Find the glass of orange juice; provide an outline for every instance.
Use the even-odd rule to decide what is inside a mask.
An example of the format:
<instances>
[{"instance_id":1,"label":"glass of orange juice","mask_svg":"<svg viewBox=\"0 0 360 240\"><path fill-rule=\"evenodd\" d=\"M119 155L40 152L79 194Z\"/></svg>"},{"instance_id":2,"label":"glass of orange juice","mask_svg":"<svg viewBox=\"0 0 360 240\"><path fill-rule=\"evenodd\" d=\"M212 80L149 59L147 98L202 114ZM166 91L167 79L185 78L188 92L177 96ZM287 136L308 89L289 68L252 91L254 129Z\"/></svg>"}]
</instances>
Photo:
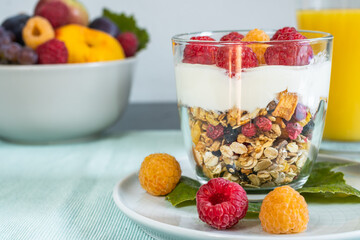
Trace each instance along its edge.
<instances>
[{"instance_id":1,"label":"glass of orange juice","mask_svg":"<svg viewBox=\"0 0 360 240\"><path fill-rule=\"evenodd\" d=\"M326 120L323 138L322 149L327 150L360 152L360 0L299 0L300 5L297 14L297 23L299 29L313 30L329 32L334 36L333 57L328 110Z\"/></svg>"}]
</instances>

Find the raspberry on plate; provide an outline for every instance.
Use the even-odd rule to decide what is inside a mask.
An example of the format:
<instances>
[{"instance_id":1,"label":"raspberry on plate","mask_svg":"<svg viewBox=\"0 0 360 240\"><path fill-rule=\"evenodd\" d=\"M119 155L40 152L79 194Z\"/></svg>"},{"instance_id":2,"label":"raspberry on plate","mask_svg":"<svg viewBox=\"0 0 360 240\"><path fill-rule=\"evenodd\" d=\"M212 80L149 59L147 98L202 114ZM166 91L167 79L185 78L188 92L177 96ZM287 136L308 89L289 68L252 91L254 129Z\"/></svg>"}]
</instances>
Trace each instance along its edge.
<instances>
[{"instance_id":1,"label":"raspberry on plate","mask_svg":"<svg viewBox=\"0 0 360 240\"><path fill-rule=\"evenodd\" d=\"M180 179L181 175L181 169L179 164L176 159L172 156L168 154L164 153L158 153L156 154L152 154L146 157L142 163L139 173L139 180L141 185L144 190L153 195L158 196L165 195L171 192L176 186Z\"/></svg>"},{"instance_id":2,"label":"raspberry on plate","mask_svg":"<svg viewBox=\"0 0 360 240\"><path fill-rule=\"evenodd\" d=\"M196 37L191 37L190 41L191 40L198 40L199 42L192 42L187 45L184 50L184 55L183 62L185 63L210 65L215 64L215 57L217 49L217 47L212 45L207 41L214 41L216 40L212 38L207 36L198 36Z\"/></svg>"},{"instance_id":3,"label":"raspberry on plate","mask_svg":"<svg viewBox=\"0 0 360 240\"><path fill-rule=\"evenodd\" d=\"M56 39L52 39L37 47L36 51L38 55L38 60L39 64L56 64L67 63L68 59L68 51L65 45L62 41Z\"/></svg>"},{"instance_id":4,"label":"raspberry on plate","mask_svg":"<svg viewBox=\"0 0 360 240\"><path fill-rule=\"evenodd\" d=\"M265 132L270 131L272 127L272 123L267 117L261 116L257 118L256 117L255 123L257 127L261 130Z\"/></svg>"},{"instance_id":5,"label":"raspberry on plate","mask_svg":"<svg viewBox=\"0 0 360 240\"><path fill-rule=\"evenodd\" d=\"M312 48L309 43L301 42L295 42L289 40L299 40L307 38L298 32L297 32L295 28L290 28L286 27L277 31L272 38L272 40L276 40L278 42L274 42L272 46L268 47L264 55L266 63L269 65L279 65L298 66L307 65L313 57L313 52Z\"/></svg>"},{"instance_id":6,"label":"raspberry on plate","mask_svg":"<svg viewBox=\"0 0 360 240\"><path fill-rule=\"evenodd\" d=\"M265 197L261 206L259 217L263 228L266 232L276 234L280 234L297 233L302 232L306 230L309 219L309 215L306 200L296 191L288 186L283 186L276 188L272 191Z\"/></svg>"},{"instance_id":7,"label":"raspberry on plate","mask_svg":"<svg viewBox=\"0 0 360 240\"><path fill-rule=\"evenodd\" d=\"M197 193L196 198L197 209L200 219L211 226L218 229L226 229L231 227L238 223L240 219L244 218L248 208L248 199L245 190L238 184L222 178L213 178L208 183L201 186Z\"/></svg>"}]
</instances>

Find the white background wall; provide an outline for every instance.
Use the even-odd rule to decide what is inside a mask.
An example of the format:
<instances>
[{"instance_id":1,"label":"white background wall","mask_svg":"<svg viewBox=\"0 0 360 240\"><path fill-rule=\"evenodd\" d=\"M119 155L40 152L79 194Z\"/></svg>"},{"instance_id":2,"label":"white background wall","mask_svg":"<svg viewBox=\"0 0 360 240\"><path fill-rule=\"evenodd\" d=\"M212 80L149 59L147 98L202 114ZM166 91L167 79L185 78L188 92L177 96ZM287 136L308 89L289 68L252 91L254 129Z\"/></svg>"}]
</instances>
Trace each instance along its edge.
<instances>
[{"instance_id":1,"label":"white background wall","mask_svg":"<svg viewBox=\"0 0 360 240\"><path fill-rule=\"evenodd\" d=\"M279 28L285 26L295 26L295 18L296 0L184 0L180 1L174 0L82 0L93 19L101 14L102 8L106 7L114 11L134 14L140 26L148 29L151 39L147 49L138 55L138 61L131 96L131 102L157 102L176 101L176 93L172 57L171 43L170 38L177 33L208 30L247 29L256 28ZM11 15L21 12L32 13L37 0L0 0L1 4L0 11L0 21Z\"/></svg>"}]
</instances>

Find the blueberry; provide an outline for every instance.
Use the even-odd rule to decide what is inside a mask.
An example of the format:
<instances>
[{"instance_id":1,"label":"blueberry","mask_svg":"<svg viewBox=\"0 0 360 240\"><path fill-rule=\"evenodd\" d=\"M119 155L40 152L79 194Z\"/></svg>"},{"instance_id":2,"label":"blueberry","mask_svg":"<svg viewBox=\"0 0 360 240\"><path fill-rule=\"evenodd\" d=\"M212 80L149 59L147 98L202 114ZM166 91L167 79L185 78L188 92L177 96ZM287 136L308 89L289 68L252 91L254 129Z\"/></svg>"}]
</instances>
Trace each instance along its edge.
<instances>
[{"instance_id":1,"label":"blueberry","mask_svg":"<svg viewBox=\"0 0 360 240\"><path fill-rule=\"evenodd\" d=\"M90 28L99 30L107 33L115 37L120 34L120 31L116 24L114 23L109 19L105 17L99 17L92 21L89 26Z\"/></svg>"},{"instance_id":2,"label":"blueberry","mask_svg":"<svg viewBox=\"0 0 360 240\"><path fill-rule=\"evenodd\" d=\"M30 17L28 15L24 14L20 14L6 19L2 24L2 27L11 32L12 32L15 37L15 41L19 43L20 44L24 45L24 43L22 37L22 30Z\"/></svg>"},{"instance_id":3,"label":"blueberry","mask_svg":"<svg viewBox=\"0 0 360 240\"><path fill-rule=\"evenodd\" d=\"M237 137L239 133L239 130L240 128L233 129L230 125L229 127L224 128L224 138L226 143L228 144L233 142L237 140Z\"/></svg>"},{"instance_id":4,"label":"blueberry","mask_svg":"<svg viewBox=\"0 0 360 240\"><path fill-rule=\"evenodd\" d=\"M236 168L234 164L226 164L227 171L233 175L237 175L238 174Z\"/></svg>"},{"instance_id":5,"label":"blueberry","mask_svg":"<svg viewBox=\"0 0 360 240\"><path fill-rule=\"evenodd\" d=\"M220 157L221 155L221 151L219 150L215 151L213 151L212 154L217 157Z\"/></svg>"}]
</instances>

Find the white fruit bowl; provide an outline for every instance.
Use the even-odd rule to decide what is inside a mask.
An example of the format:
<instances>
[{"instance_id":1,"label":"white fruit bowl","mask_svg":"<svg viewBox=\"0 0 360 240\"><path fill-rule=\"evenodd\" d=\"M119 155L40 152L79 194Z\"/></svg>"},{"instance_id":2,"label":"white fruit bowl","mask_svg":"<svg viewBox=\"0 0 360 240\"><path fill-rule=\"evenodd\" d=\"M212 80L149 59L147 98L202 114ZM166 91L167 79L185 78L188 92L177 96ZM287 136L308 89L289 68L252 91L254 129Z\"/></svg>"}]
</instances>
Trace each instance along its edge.
<instances>
[{"instance_id":1,"label":"white fruit bowl","mask_svg":"<svg viewBox=\"0 0 360 240\"><path fill-rule=\"evenodd\" d=\"M0 138L17 142L32 143L42 143L83 138L98 134L114 124L121 116L127 106L135 62L135 58L129 58L124 60L105 62L78 64L46 65L18 66L0 65Z\"/></svg>"}]
</instances>

